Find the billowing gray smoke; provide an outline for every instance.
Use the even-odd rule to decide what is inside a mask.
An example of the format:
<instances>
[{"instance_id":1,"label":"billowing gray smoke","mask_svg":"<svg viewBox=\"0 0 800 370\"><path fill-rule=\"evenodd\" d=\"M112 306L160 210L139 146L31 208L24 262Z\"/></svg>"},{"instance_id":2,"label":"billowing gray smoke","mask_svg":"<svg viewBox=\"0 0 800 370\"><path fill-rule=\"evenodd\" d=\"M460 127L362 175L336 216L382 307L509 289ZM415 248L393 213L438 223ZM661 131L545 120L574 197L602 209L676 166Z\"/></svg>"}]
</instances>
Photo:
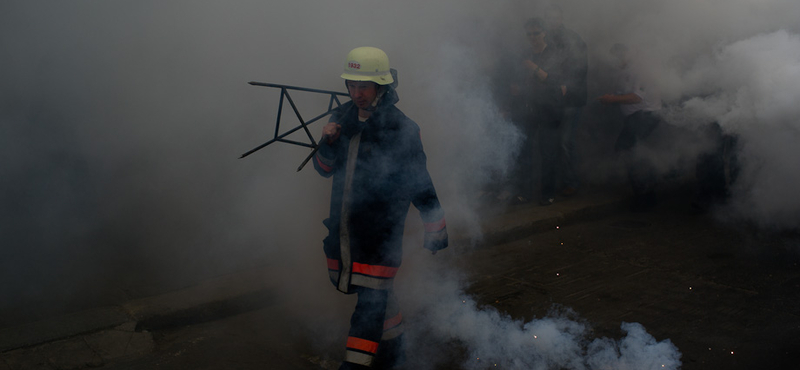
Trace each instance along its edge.
<instances>
[{"instance_id":1,"label":"billowing gray smoke","mask_svg":"<svg viewBox=\"0 0 800 370\"><path fill-rule=\"evenodd\" d=\"M237 156L272 136L277 93L245 84L253 80L343 91L338 74L348 49L369 44L384 49L400 73L400 108L420 124L431 172L453 229L473 230L478 218L470 197L491 179L504 174L521 141L514 127L500 115L490 93L488 74L501 51L525 46L520 27L524 20L541 12L543 1L313 1L274 2L146 1L130 2L4 2L0 9L0 175L0 272L3 320L36 319L53 312L81 309L86 304L111 304L246 267L267 265L277 279L293 278L281 296L300 307L341 298L328 286L320 249L330 184L309 170L293 172L308 150L276 144L240 161ZM589 44L592 71L604 71L609 46L619 41L638 48L651 62L650 76L659 83L675 123L689 128L716 120L726 132L740 136L742 169L732 203L740 216L768 225L795 226L800 206L792 191L798 187L798 94L800 62L797 19L800 7L795 0L666 1L618 0L609 2L561 0L567 26L581 33ZM679 353L667 342L656 342L636 323L622 327L629 334L620 342L584 338L584 324L563 315L524 324L490 311L480 311L462 292L457 279L452 279L439 290L400 290L410 312L428 312L435 338L462 340L473 354L513 366L518 362L539 361L569 368L613 366L631 361L641 368L651 367L643 355L666 368L677 368ZM411 286L425 281L426 262L411 258L407 269ZM482 339L500 334L521 339L499 349ZM475 332L436 326L446 319L472 322ZM604 93L603 75L592 75L592 92ZM349 307L340 309L344 323ZM301 315L311 308L292 310Z\"/></svg>"},{"instance_id":2,"label":"billowing gray smoke","mask_svg":"<svg viewBox=\"0 0 800 370\"><path fill-rule=\"evenodd\" d=\"M473 299L462 292L461 272L444 268L428 256L420 257L416 255L412 261L414 272L405 277L399 291L409 296L406 309L409 325L413 329L409 332L414 356L408 360L412 368L434 369L448 345L455 343L467 349L461 365L466 369L574 369L578 370L601 369L677 369L681 366L681 354L670 340L657 341L638 323L621 323L621 330L626 334L619 340L592 337L591 326L580 318L580 314L564 307L554 307L546 317L525 321L510 317L491 308L480 308Z\"/></svg>"},{"instance_id":3,"label":"billowing gray smoke","mask_svg":"<svg viewBox=\"0 0 800 370\"><path fill-rule=\"evenodd\" d=\"M724 131L741 137L742 175L734 187L732 210L740 217L754 220L765 226L784 228L796 228L800 219L800 199L793 194L800 183L800 150L796 144L800 138L800 107L797 103L800 99L800 44L800 35L779 30L717 46L709 54L698 60L682 77L686 82L683 93L691 97L671 110L668 115L675 124L689 125L701 122L718 122Z\"/></svg>"},{"instance_id":4,"label":"billowing gray smoke","mask_svg":"<svg viewBox=\"0 0 800 370\"><path fill-rule=\"evenodd\" d=\"M660 90L667 108L663 113L668 123L684 129L700 131L709 123L718 123L726 134L737 138L738 176L733 184L731 205L722 210L727 215L772 228L796 228L800 208L796 197L791 194L800 182L795 169L799 166L796 146L791 144L800 136L800 125L796 119L800 60L798 41L800 24L794 16L800 8L800 3L788 0L736 0L727 2L703 1L616 1L612 3L592 4L585 2L578 8L570 7L575 27L585 35L598 63L606 60L609 43L622 42L636 48L647 63L647 76ZM706 149L682 142L672 144L673 158L661 158L665 168ZM612 20L614 28L602 26Z\"/></svg>"}]
</instances>

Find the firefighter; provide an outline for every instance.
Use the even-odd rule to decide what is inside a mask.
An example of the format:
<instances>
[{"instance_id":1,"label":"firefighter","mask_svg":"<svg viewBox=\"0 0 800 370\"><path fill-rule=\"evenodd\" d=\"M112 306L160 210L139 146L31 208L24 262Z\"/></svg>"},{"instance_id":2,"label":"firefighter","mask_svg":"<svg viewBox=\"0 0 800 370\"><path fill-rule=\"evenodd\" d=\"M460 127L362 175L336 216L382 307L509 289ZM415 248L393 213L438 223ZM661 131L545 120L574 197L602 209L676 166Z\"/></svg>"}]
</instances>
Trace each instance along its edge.
<instances>
[{"instance_id":1,"label":"firefighter","mask_svg":"<svg viewBox=\"0 0 800 370\"><path fill-rule=\"evenodd\" d=\"M411 203L419 210L425 228L424 247L434 252L447 247L448 238L444 214L427 168L418 125L395 107L398 97L395 71L390 69L388 57L382 50L371 47L358 47L348 54L342 75L351 99L333 114L330 121L323 128L323 137L313 161L316 170L324 177L332 177L330 217L323 222L330 232L323 242L330 279L338 290L346 294L357 294L358 299L351 321L344 361L339 369L391 368L404 360L401 314L393 292L393 282L401 263L404 223Z\"/></svg>"}]
</instances>

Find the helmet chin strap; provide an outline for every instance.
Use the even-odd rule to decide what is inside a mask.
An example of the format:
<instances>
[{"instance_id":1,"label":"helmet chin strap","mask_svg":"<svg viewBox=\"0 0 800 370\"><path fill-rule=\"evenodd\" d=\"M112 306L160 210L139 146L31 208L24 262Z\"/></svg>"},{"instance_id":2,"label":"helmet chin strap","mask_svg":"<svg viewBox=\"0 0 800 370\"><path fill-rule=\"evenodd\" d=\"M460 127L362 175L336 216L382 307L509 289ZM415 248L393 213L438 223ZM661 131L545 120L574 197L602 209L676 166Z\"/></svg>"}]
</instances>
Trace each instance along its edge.
<instances>
[{"instance_id":1,"label":"helmet chin strap","mask_svg":"<svg viewBox=\"0 0 800 370\"><path fill-rule=\"evenodd\" d=\"M373 112L377 109L377 105L378 105L381 99L387 90L387 87L384 85L380 85L380 86L376 95L376 97L370 105L363 109L369 112Z\"/></svg>"}]
</instances>

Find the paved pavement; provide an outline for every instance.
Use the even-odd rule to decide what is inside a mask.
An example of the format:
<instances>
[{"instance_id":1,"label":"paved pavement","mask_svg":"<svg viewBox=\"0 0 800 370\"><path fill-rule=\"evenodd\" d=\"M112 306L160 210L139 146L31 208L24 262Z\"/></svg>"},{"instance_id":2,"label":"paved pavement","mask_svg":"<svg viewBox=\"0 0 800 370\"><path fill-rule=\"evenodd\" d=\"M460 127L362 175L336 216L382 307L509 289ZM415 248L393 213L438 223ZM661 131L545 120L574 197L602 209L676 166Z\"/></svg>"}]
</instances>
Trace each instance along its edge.
<instances>
[{"instance_id":1,"label":"paved pavement","mask_svg":"<svg viewBox=\"0 0 800 370\"><path fill-rule=\"evenodd\" d=\"M463 258L473 282L468 292L480 303L492 306L516 318L530 319L547 311L553 301L571 307L591 321L597 336L614 337L621 321L641 322L656 338L671 338L682 352L685 369L760 368L784 368L800 359L796 335L800 330L796 309L800 279L796 257L789 261L758 261L755 255L731 247L765 238L750 231L736 232L715 226L712 218L686 215L686 188L677 187L673 211L662 210L646 215L625 212L627 189L589 190L545 208L534 204L504 207L489 207L484 213L482 246ZM201 365L209 352L215 357L251 355L269 347L277 354L281 344L264 345L263 335L241 338L248 327L273 322L256 319L275 307L274 288L261 269L256 268L199 282L192 287L4 329L0 329L0 370L35 369L83 369L119 365L119 369L182 368L188 356ZM147 356L158 352L155 336L172 335L174 341L192 341L208 336L208 327L223 320L236 333L213 334L203 342L173 349L185 357L167 356L176 363L166 363L163 356ZM285 358L300 362L288 368L335 368L335 364L329 364L309 358ZM197 323L186 330L170 330ZM453 236L466 234L452 229ZM536 248L531 248L530 240L535 238ZM755 239L742 243L742 236ZM456 238L453 243L470 243ZM246 351L241 342L251 343Z\"/></svg>"},{"instance_id":2,"label":"paved pavement","mask_svg":"<svg viewBox=\"0 0 800 370\"><path fill-rule=\"evenodd\" d=\"M658 340L669 339L680 350L683 369L795 369L800 358L800 294L800 259L797 255L800 237L796 232L774 233L756 229L744 223L721 222L710 214L697 213L691 206L685 192L676 192L661 203L655 212L639 213L624 211L607 214L600 218L549 230L502 244L480 249L465 258L461 271L470 271L468 294L483 305L493 307L516 319L525 321L544 316L554 304L572 309L591 324L592 337L620 338L620 322L639 322Z\"/></svg>"},{"instance_id":3,"label":"paved pavement","mask_svg":"<svg viewBox=\"0 0 800 370\"><path fill-rule=\"evenodd\" d=\"M153 346L152 331L162 328L212 320L254 310L270 303L270 284L259 269L254 269L210 279L189 288L135 300L119 305L96 308L26 324L0 329L0 370L33 369L76 369L101 366L102 364L151 351ZM551 229L556 225L591 219L624 207L623 195L618 189L585 191L567 199L563 199L547 207L530 204L494 208L483 224L484 243L489 245L512 240L528 234ZM459 235L455 229L452 234Z\"/></svg>"}]
</instances>

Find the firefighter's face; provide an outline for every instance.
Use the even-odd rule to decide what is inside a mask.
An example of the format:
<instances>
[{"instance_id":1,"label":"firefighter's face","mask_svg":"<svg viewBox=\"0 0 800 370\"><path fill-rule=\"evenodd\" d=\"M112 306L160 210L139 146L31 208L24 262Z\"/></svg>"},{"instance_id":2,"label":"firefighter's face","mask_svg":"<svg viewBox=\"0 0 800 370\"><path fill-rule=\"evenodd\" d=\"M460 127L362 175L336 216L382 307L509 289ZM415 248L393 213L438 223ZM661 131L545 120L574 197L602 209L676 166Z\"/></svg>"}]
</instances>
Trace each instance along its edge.
<instances>
[{"instance_id":1,"label":"firefighter's face","mask_svg":"<svg viewBox=\"0 0 800 370\"><path fill-rule=\"evenodd\" d=\"M357 81L347 80L346 83L350 97L356 106L361 109L365 109L370 106L377 96L378 86L376 83L369 81Z\"/></svg>"}]
</instances>

